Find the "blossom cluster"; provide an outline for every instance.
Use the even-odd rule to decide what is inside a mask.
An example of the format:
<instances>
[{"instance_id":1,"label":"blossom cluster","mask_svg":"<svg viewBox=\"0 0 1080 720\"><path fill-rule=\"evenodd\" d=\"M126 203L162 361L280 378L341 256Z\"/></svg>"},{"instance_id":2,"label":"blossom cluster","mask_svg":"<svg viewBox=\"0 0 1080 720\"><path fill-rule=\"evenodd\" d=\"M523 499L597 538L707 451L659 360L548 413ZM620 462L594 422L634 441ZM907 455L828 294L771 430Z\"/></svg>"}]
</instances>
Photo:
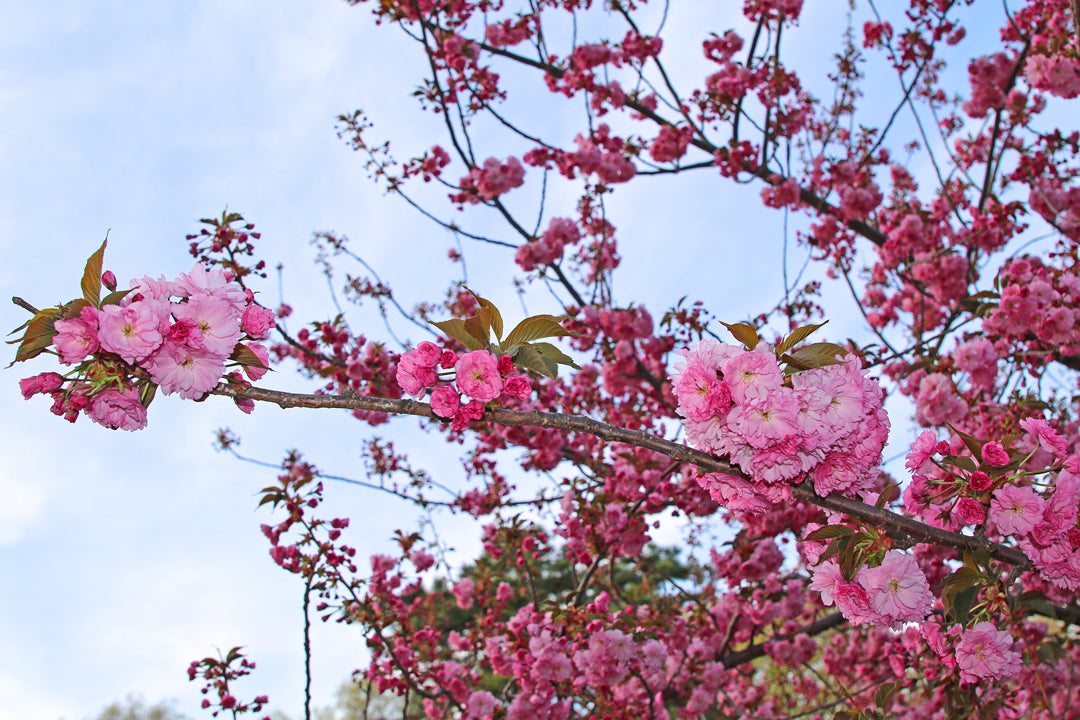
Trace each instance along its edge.
<instances>
[{"instance_id":1,"label":"blossom cluster","mask_svg":"<svg viewBox=\"0 0 1080 720\"><path fill-rule=\"evenodd\" d=\"M894 550L888 550L877 567L861 567L850 581L845 578L836 559L830 558L814 568L811 589L819 591L824 604L828 606L835 604L847 620L854 624L869 623L897 628L904 623L925 621L934 601L927 579L913 556Z\"/></svg>"},{"instance_id":2,"label":"blossom cluster","mask_svg":"<svg viewBox=\"0 0 1080 720\"><path fill-rule=\"evenodd\" d=\"M690 444L699 449L729 458L750 477L748 481L730 475L708 474L699 479L716 500L734 509L760 509L791 498L790 484L809 474L816 491L823 496L832 492L854 492L869 488L890 426L882 404L882 393L877 381L863 375L860 361L850 354L842 362L785 376L773 351L764 342L749 350L707 339L680 351L685 360L671 377Z\"/></svg>"},{"instance_id":3,"label":"blossom cluster","mask_svg":"<svg viewBox=\"0 0 1080 720\"><path fill-rule=\"evenodd\" d=\"M463 430L470 421L481 418L485 404L503 396L522 399L528 397L532 391L531 381L525 376L513 373L514 364L508 355L498 357L486 350L477 350L459 355L456 351L441 348L433 342L424 341L400 357L395 376L401 389L418 400L431 388L430 400L433 412L440 417L451 419L452 430ZM441 368L448 377L453 369L454 383L441 381L438 374ZM469 399L463 403L463 396Z\"/></svg>"},{"instance_id":4,"label":"blossom cluster","mask_svg":"<svg viewBox=\"0 0 1080 720\"><path fill-rule=\"evenodd\" d=\"M50 394L54 401L52 411L74 423L81 411L95 422L111 429L137 430L147 426L146 409L156 390L194 400L211 391L224 376L228 360L237 361L252 381L265 374L270 353L257 340L266 339L275 323L274 313L253 303L253 294L234 282L228 273L198 264L190 272L172 280L146 277L132 281L130 291L115 294L98 306L82 300L68 305L63 317L54 321L50 346L62 364L76 366L65 375L50 371L20 381L20 388L27 399L38 393ZM106 287L115 288L115 280L108 271L104 280ZM250 413L250 401L240 407Z\"/></svg>"}]
</instances>

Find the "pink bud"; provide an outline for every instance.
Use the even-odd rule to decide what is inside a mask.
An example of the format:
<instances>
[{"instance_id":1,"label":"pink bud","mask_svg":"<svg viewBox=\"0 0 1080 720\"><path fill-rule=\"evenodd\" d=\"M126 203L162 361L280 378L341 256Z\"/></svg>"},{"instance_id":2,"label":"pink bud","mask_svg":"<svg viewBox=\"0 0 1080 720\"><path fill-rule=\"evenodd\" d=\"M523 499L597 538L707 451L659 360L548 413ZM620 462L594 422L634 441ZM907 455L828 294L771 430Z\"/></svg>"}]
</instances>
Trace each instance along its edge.
<instances>
[{"instance_id":1,"label":"pink bud","mask_svg":"<svg viewBox=\"0 0 1080 720\"><path fill-rule=\"evenodd\" d=\"M111 292L116 290L117 284L117 279L112 271L107 270L102 274L101 281L104 286Z\"/></svg>"}]
</instances>

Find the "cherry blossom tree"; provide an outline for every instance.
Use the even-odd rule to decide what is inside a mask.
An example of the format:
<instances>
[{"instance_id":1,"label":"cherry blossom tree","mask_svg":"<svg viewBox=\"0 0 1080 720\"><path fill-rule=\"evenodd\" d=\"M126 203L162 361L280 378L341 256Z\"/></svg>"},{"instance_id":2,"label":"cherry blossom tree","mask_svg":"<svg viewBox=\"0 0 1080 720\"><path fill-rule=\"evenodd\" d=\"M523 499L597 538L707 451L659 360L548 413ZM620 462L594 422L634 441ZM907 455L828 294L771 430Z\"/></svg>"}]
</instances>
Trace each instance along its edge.
<instances>
[{"instance_id":1,"label":"cherry blossom tree","mask_svg":"<svg viewBox=\"0 0 1080 720\"><path fill-rule=\"evenodd\" d=\"M361 560L347 543L348 521L322 505L323 473L295 452L261 498L277 515L263 527L274 563L304 580L315 615L365 627L372 659L361 678L378 692L405 696L432 718L1069 717L1075 714L1080 539L1077 398L1080 211L1079 132L1068 125L1080 87L1080 18L1067 0L1036 0L999 7L1000 30L987 33L987 3L912 0L904 7L853 2L845 27L824 29L801 0L745 0L739 28L701 27L694 48L707 73L680 72L680 48L664 44L663 26L687 4L574 0L386 0L368 5L378 23L408 34L429 68L415 95L441 123L444 137L397 163L361 111L341 115L338 132L363 158L375 180L449 231L451 261L463 263L471 246L503 251L521 288L544 288L558 307L510 326L494 303L459 281L438 301L407 310L373 271L347 279L346 296L434 332L408 348L351 328L345 314L288 332L289 306L265 308L254 300L266 273L253 224L234 212L209 220L188 239L197 265L175 279L143 277L121 291L99 248L87 263L79 300L32 312L16 360L51 352L63 367L21 381L25 397L48 394L55 414L128 431L143 428L154 393L230 397L246 413L267 401L285 408L344 409L375 429L397 416L417 416L430 435L460 446L468 477L447 502L432 498L439 481L378 435L365 444L369 483L419 505L438 503L477 520L483 553L447 592L432 592L433 540L417 529L402 529L395 553ZM785 280L782 302L742 320L688 297L671 308L648 308L614 289L623 262L613 201L627 184L687 175L759 187L761 203L789 218L808 261L855 300L863 327L851 337L831 336L821 283ZM228 685L254 667L236 651L191 664L214 713L261 710L265 695L244 703ZM647 550L662 517L685 523L688 579L670 578ZM827 77L812 77L786 57L799 40L834 54ZM270 364L295 367L313 382L309 395L262 386ZM322 263L364 262L343 237L321 232ZM551 113L577 113L573 140L558 137L536 112L539 94ZM904 471L887 472L881 453L891 429L906 448ZM898 437L886 398L923 428L918 437ZM564 586L541 581L552 553L563 557ZM676 220L662 252L681 253ZM627 585L616 571L631 566L640 580Z\"/></svg>"}]
</instances>

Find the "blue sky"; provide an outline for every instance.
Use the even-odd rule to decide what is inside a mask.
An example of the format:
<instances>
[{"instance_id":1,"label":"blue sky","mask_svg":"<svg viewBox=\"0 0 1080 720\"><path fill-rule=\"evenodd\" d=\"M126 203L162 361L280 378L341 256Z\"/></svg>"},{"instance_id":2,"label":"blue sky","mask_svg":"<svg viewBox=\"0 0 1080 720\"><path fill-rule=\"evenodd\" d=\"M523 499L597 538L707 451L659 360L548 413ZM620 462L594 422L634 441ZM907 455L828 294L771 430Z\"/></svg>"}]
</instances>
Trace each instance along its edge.
<instances>
[{"instance_id":1,"label":"blue sky","mask_svg":"<svg viewBox=\"0 0 1080 720\"><path fill-rule=\"evenodd\" d=\"M455 270L443 261L452 238L370 183L360 159L334 136L334 116L363 106L403 159L439 141L437 120L418 112L410 93L424 66L398 31L374 28L366 8L352 9L339 0L246 0L155 3L0 0L0 237L2 297L19 295L41 307L75 297L84 260L110 232L106 264L122 282L146 274L174 277L192 267L184 236L197 229L197 219L230 207L257 223L267 259L285 263L284 295L302 321L334 314L307 240L314 229L342 231L408 304L438 297ZM44 361L5 370L0 383L0 421L6 449L0 459L0 687L0 720L77 720L132 692L153 700L171 698L193 718L200 698L184 672L189 661L241 643L260 668L244 694L269 693L273 707L297 716L302 698L300 583L273 565L258 527L269 515L256 512L257 492L272 474L212 452L213 431L227 424L243 437L245 453L276 462L286 448L299 447L327 471L359 474L358 440L367 430L342 414L297 414L261 407L246 418L221 397L198 404L160 397L151 409L149 430L133 434L108 432L83 420L72 426L52 416L41 397L26 403L18 393L17 379L52 367ZM781 297L782 215L757 208L759 187L717 181L711 171L686 178L644 179L618 192L610 203L626 260L614 286L619 301L644 300L659 313L685 294L705 300L723 319L738 320L767 309ZM384 547L394 528L414 524L409 509L351 488L329 487L330 508L352 518L351 539L363 557ZM333 689L365 661L360 633L336 626L315 629L316 704L329 704ZM505 252L468 246L470 285L519 317ZM417 447L421 466L457 468L452 448L430 447L408 421L394 423L400 447ZM696 16L672 19L667 42L698 37L702 25L721 31L736 20L702 7ZM441 518L441 536L466 560L475 544L475 529ZM834 326L842 326L855 308L830 288ZM0 304L0 326L12 330L26 319L23 310ZM532 116L569 139L568 113ZM262 384L287 389L309 387L283 370ZM530 312L556 312L543 291L527 296ZM556 185L549 201L571 215L572 194ZM678 60L690 72L704 65L696 51ZM383 332L374 317L361 315L372 337ZM272 279L263 288L271 305L278 295ZM834 16L824 25L842 31Z\"/></svg>"}]
</instances>

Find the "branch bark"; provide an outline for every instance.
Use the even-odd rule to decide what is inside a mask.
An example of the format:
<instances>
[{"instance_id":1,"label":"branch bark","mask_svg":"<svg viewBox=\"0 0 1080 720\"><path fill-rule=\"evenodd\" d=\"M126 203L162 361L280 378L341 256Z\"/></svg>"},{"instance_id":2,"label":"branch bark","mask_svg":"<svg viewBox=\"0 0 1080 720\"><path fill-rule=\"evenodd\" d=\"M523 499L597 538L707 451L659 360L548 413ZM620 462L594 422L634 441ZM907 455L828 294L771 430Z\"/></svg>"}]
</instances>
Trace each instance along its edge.
<instances>
[{"instance_id":1,"label":"branch bark","mask_svg":"<svg viewBox=\"0 0 1080 720\"><path fill-rule=\"evenodd\" d=\"M507 426L528 426L584 433L613 442L618 442L655 451L680 462L693 465L706 472L720 473L746 479L747 475L724 459L648 433L607 424L590 418L566 414L487 407L480 421ZM806 480L793 486L793 492L799 500L848 515L897 535L911 538L918 542L929 543L965 551L986 547L993 558L1022 570L1030 569L1032 565L1028 558L1018 549L934 527L901 515L835 494L820 497ZM284 409L297 408L337 408L423 417L441 422L445 420L433 414L429 404L412 400L362 396L299 394L232 383L220 385L210 393L233 398L273 403Z\"/></svg>"}]
</instances>

